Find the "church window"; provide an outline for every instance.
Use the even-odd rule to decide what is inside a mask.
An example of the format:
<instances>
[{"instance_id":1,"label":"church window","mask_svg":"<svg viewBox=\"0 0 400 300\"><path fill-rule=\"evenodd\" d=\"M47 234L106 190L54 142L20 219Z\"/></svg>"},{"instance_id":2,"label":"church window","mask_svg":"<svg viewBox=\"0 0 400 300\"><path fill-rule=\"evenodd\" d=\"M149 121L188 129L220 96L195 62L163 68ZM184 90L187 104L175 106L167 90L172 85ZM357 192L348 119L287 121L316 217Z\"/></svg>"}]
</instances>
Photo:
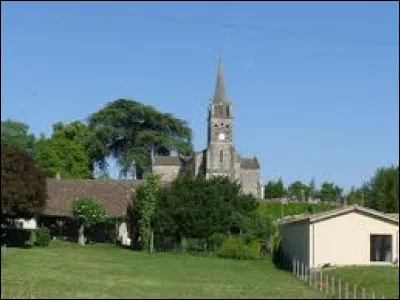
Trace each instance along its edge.
<instances>
[{"instance_id":1,"label":"church window","mask_svg":"<svg viewBox=\"0 0 400 300\"><path fill-rule=\"evenodd\" d=\"M215 124L214 127L217 128L218 126L219 125Z\"/></svg>"},{"instance_id":2,"label":"church window","mask_svg":"<svg viewBox=\"0 0 400 300\"><path fill-rule=\"evenodd\" d=\"M226 114L229 118L229 106L226 106Z\"/></svg>"},{"instance_id":3,"label":"church window","mask_svg":"<svg viewBox=\"0 0 400 300\"><path fill-rule=\"evenodd\" d=\"M222 164L223 160L223 149L221 149L220 152L220 161Z\"/></svg>"}]
</instances>

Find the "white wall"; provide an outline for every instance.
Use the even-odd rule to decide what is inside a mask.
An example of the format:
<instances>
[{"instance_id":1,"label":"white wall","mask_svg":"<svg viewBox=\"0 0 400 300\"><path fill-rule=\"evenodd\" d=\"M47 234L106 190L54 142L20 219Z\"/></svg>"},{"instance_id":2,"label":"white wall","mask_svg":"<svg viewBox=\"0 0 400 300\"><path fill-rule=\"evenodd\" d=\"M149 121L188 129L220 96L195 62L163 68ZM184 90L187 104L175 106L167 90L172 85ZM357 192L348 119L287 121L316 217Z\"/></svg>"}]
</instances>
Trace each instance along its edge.
<instances>
[{"instance_id":1,"label":"white wall","mask_svg":"<svg viewBox=\"0 0 400 300\"><path fill-rule=\"evenodd\" d=\"M37 229L37 223L36 219L32 218L31 219L17 218L19 219L14 219L14 223L17 228L24 229Z\"/></svg>"},{"instance_id":2,"label":"white wall","mask_svg":"<svg viewBox=\"0 0 400 300\"><path fill-rule=\"evenodd\" d=\"M370 262L370 234L388 234L392 235L392 260L394 261L399 257L398 234L399 229L398 224L389 222L358 212L349 212L349 213L320 221L310 225L310 250L311 266L318 267L326 263L334 265L359 265L382 264L382 262Z\"/></svg>"}]
</instances>

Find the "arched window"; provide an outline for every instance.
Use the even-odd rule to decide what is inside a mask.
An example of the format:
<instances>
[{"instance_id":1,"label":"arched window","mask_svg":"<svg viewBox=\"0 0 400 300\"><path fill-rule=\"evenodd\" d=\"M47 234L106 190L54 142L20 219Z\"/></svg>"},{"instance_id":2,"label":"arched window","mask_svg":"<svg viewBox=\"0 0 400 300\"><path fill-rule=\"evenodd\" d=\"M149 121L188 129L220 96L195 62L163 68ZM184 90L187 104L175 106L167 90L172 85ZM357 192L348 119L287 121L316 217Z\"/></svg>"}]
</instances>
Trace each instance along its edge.
<instances>
[{"instance_id":1,"label":"arched window","mask_svg":"<svg viewBox=\"0 0 400 300\"><path fill-rule=\"evenodd\" d=\"M220 161L222 164L223 160L223 149L221 149L220 152Z\"/></svg>"}]
</instances>

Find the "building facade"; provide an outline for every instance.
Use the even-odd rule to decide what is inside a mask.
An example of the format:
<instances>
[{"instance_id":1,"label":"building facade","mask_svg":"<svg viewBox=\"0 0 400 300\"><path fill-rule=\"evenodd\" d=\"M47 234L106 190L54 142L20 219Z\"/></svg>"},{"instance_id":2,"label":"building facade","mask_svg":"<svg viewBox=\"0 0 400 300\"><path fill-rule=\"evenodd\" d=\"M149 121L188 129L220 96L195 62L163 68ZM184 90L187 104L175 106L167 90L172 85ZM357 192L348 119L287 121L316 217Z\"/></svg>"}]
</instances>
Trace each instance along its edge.
<instances>
[{"instance_id":1,"label":"building facade","mask_svg":"<svg viewBox=\"0 0 400 300\"><path fill-rule=\"evenodd\" d=\"M197 152L191 156L154 156L153 172L161 176L161 181L171 181L184 171L192 172L196 175L203 174L208 178L215 176L225 176L229 178L233 181L237 181L241 183L244 193L253 195L256 197L262 197L262 187L260 181L260 165L257 157L247 158L241 157L236 150L234 144L234 119L232 102L228 98L226 93L223 70L222 59L220 59L218 66L217 77L214 96L210 101L208 109L207 132L207 148Z\"/></svg>"},{"instance_id":2,"label":"building facade","mask_svg":"<svg viewBox=\"0 0 400 300\"><path fill-rule=\"evenodd\" d=\"M291 261L295 260L311 268L319 268L325 265L338 266L361 265L387 265L398 264L399 254L399 222L398 215L387 214L360 206L354 205L312 215L285 218L280 221L280 233L282 237L282 249L287 258Z\"/></svg>"}]
</instances>

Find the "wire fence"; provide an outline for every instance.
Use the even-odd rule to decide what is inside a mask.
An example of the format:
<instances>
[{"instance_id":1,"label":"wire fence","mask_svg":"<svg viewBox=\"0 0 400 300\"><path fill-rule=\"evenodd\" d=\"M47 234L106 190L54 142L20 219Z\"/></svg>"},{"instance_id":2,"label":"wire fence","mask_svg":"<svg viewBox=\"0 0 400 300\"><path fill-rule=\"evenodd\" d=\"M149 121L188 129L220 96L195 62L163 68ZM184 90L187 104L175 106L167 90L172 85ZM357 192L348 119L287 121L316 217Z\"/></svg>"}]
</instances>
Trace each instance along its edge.
<instances>
[{"instance_id":1,"label":"wire fence","mask_svg":"<svg viewBox=\"0 0 400 300\"><path fill-rule=\"evenodd\" d=\"M311 268L299 260L293 259L292 266L292 274L309 285L312 288L319 291L325 295L325 298L332 299L385 299L384 294L376 294L374 290L363 287L356 284L352 284L344 280L337 276L331 275L321 268Z\"/></svg>"}]
</instances>

